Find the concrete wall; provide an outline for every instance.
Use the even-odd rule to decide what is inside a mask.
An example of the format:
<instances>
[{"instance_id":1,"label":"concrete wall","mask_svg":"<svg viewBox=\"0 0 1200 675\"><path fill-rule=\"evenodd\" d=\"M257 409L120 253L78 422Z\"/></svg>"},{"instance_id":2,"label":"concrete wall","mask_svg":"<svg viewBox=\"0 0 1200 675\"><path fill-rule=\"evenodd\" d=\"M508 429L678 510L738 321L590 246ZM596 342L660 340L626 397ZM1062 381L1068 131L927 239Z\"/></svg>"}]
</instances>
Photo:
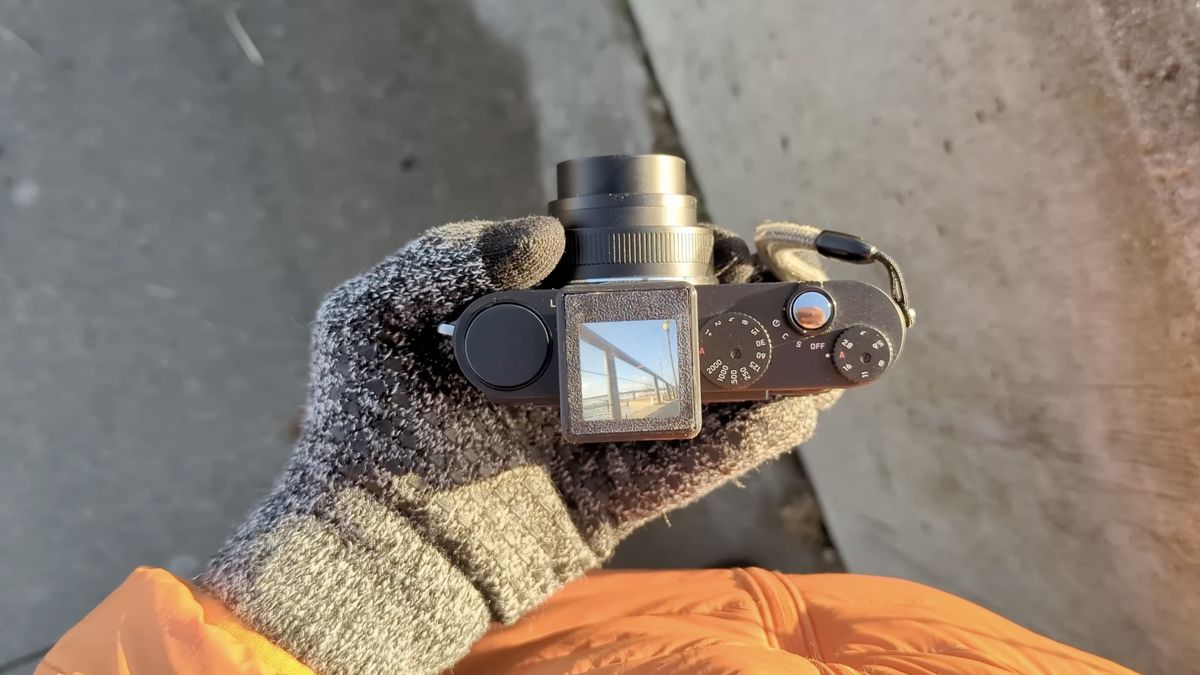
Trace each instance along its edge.
<instances>
[{"instance_id":1,"label":"concrete wall","mask_svg":"<svg viewBox=\"0 0 1200 675\"><path fill-rule=\"evenodd\" d=\"M747 232L762 218L792 218L861 233L896 255L909 275L920 320L897 367L885 382L845 397L803 453L835 540L850 569L913 578L973 598L1032 628L1138 668L1161 672L1190 672L1200 657L1200 453L1199 231L1195 195L1198 169L1196 27L1193 3L1159 3L1154 11L1120 2L959 3L952 0L718 3L701 0L634 0L634 12L709 209L719 221Z\"/></svg>"}]
</instances>

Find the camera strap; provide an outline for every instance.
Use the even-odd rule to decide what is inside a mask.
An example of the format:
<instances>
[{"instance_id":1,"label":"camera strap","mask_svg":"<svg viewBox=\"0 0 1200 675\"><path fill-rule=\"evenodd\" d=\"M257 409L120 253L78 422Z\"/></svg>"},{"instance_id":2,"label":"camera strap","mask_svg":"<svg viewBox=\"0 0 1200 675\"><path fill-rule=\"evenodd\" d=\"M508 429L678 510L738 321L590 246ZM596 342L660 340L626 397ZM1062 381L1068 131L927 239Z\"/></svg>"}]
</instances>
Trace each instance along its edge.
<instances>
[{"instance_id":1,"label":"camera strap","mask_svg":"<svg viewBox=\"0 0 1200 675\"><path fill-rule=\"evenodd\" d=\"M813 254L855 264L879 263L888 271L892 298L901 309L906 325L910 328L915 322L916 311L911 307L903 275L894 258L857 236L832 230L825 230L809 225L781 222L770 222L757 226L755 244L763 263L780 279L801 280L805 275L803 271L812 268Z\"/></svg>"}]
</instances>

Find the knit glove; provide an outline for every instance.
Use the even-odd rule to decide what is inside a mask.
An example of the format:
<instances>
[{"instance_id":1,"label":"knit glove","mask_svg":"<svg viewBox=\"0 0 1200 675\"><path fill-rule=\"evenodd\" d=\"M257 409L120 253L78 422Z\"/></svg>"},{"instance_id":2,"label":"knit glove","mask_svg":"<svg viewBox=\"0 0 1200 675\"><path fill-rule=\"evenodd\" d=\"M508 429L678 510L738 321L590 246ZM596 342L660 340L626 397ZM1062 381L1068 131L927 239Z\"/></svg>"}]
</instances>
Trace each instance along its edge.
<instances>
[{"instance_id":1,"label":"knit glove","mask_svg":"<svg viewBox=\"0 0 1200 675\"><path fill-rule=\"evenodd\" d=\"M809 438L818 413L835 398L830 394L704 407L703 430L694 440L576 446L561 440L558 409L494 404L485 399L458 372L450 341L437 333L438 323L453 320L470 301L488 292L533 287L553 270L564 248L563 229L555 218L530 217L511 221L458 223L432 229L371 270L336 289L321 305L313 327L310 386L304 423L293 457L272 490L215 557L198 581L247 623L315 669L324 673L435 672L454 664L494 621L511 623L566 582L603 562L621 539L645 521L692 502L727 481ZM744 241L719 232L715 255L722 282L746 282L757 274Z\"/></svg>"}]
</instances>

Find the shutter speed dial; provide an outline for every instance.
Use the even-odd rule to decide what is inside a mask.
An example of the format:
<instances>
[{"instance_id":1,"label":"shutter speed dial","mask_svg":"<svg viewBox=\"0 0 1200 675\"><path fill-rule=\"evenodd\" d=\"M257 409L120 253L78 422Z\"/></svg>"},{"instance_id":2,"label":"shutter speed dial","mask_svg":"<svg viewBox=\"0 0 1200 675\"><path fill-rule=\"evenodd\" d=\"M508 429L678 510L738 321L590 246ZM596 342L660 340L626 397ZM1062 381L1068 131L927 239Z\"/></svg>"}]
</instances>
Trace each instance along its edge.
<instances>
[{"instance_id":1,"label":"shutter speed dial","mask_svg":"<svg viewBox=\"0 0 1200 675\"><path fill-rule=\"evenodd\" d=\"M832 354L833 362L839 374L851 382L861 383L873 380L882 374L890 364L892 359L892 348L886 337L876 329L861 325L849 328L838 335Z\"/></svg>"},{"instance_id":2,"label":"shutter speed dial","mask_svg":"<svg viewBox=\"0 0 1200 675\"><path fill-rule=\"evenodd\" d=\"M758 380L765 373L770 362L772 347L766 329L754 318L741 313L729 312L712 317L703 327L699 334L700 358L700 367L706 379L717 386L730 389L738 389L746 387Z\"/></svg>"}]
</instances>

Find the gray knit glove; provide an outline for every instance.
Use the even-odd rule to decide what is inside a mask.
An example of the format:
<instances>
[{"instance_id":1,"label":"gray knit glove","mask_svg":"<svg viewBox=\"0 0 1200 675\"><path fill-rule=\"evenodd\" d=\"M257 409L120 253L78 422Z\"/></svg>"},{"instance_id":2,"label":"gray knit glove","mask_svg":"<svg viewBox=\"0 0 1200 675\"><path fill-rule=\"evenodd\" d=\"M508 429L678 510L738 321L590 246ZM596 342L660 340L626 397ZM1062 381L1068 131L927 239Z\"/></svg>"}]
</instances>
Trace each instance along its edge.
<instances>
[{"instance_id":1,"label":"gray knit glove","mask_svg":"<svg viewBox=\"0 0 1200 675\"><path fill-rule=\"evenodd\" d=\"M531 217L503 222L467 222L435 228L365 274L342 285L325 300L314 323L310 385L305 423L292 460L272 491L213 560L198 582L250 625L317 670L328 673L433 673L455 663L495 620L510 623L571 579L600 564L623 537L648 519L684 505L808 438L830 395L705 407L703 432L692 441L573 446L561 441L557 409L498 405L485 400L457 371L450 341L436 333L438 323L453 319L471 300L487 292L535 286L555 267L565 245L561 224L549 217ZM715 249L722 281L745 282L755 274L745 243L722 232Z\"/></svg>"}]
</instances>

